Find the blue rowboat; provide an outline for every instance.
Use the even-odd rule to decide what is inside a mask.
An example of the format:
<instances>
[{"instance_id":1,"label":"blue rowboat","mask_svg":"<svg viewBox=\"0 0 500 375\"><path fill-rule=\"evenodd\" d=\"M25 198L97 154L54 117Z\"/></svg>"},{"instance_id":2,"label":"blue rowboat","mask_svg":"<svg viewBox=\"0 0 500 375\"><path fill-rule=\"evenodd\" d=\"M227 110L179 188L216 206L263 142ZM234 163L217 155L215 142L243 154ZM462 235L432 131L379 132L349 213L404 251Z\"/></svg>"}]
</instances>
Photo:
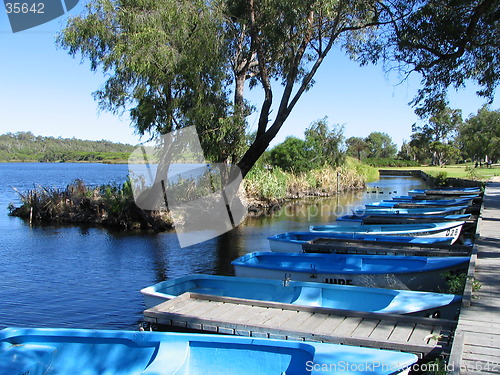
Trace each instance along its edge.
<instances>
[{"instance_id":1,"label":"blue rowboat","mask_svg":"<svg viewBox=\"0 0 500 375\"><path fill-rule=\"evenodd\" d=\"M271 251L276 252L302 252L302 246L309 241L319 238L351 239L367 241L368 242L386 242L403 243L426 244L451 244L453 238L449 237L419 237L401 236L379 235L350 234L348 233L331 233L327 232L323 233L305 232L288 232L267 237L268 239Z\"/></svg>"},{"instance_id":2,"label":"blue rowboat","mask_svg":"<svg viewBox=\"0 0 500 375\"><path fill-rule=\"evenodd\" d=\"M384 224L356 225L348 226L340 224L314 225L310 226L310 232L317 233L339 233L345 235L375 235L396 236L425 237L452 237L451 245L459 238L464 221L455 221L453 222L430 223L410 224Z\"/></svg>"},{"instance_id":3,"label":"blue rowboat","mask_svg":"<svg viewBox=\"0 0 500 375\"><path fill-rule=\"evenodd\" d=\"M447 284L445 275L446 271L466 273L469 257L438 257L402 256L346 254L291 253L255 252L244 255L232 262L235 269L236 276L275 279L289 279L297 281L310 281L334 284L351 285L406 290L415 290L435 292L443 292L447 290Z\"/></svg>"},{"instance_id":4,"label":"blue rowboat","mask_svg":"<svg viewBox=\"0 0 500 375\"><path fill-rule=\"evenodd\" d=\"M463 205L461 206L439 207L406 208L394 208L390 207L386 208L377 207L379 208L360 209L352 210L354 215L358 215L383 214L405 214L414 215L418 214L427 215L438 215L459 214L463 214L467 208L467 206Z\"/></svg>"},{"instance_id":5,"label":"blue rowboat","mask_svg":"<svg viewBox=\"0 0 500 375\"><path fill-rule=\"evenodd\" d=\"M219 296L307 306L378 313L407 314L418 316L430 316L448 319L456 319L462 298L456 295L402 290L387 289L293 281L285 282L278 280L195 274L172 279L155 284L141 290L144 297L146 308L150 308L187 292Z\"/></svg>"},{"instance_id":6,"label":"blue rowboat","mask_svg":"<svg viewBox=\"0 0 500 375\"><path fill-rule=\"evenodd\" d=\"M480 197L478 196L480 195L476 194L474 195L456 196L456 198L448 198L444 197L432 198L436 196L425 195L405 196L395 196L390 199L392 200L382 200L385 201L411 202L418 203L425 200L430 201L448 200L453 199L461 199L466 200L472 202L474 199Z\"/></svg>"},{"instance_id":7,"label":"blue rowboat","mask_svg":"<svg viewBox=\"0 0 500 375\"><path fill-rule=\"evenodd\" d=\"M348 361L356 371L351 374L366 375L370 374L383 375L407 373L408 368L418 360L417 355L393 351L323 343L304 342L220 335L175 333L169 332L145 332L71 329L7 328L0 331L0 373L7 375L71 375L75 374L96 375L167 375L236 374L241 375L270 374L338 374L337 369Z\"/></svg>"},{"instance_id":8,"label":"blue rowboat","mask_svg":"<svg viewBox=\"0 0 500 375\"><path fill-rule=\"evenodd\" d=\"M379 215L371 214L369 215L345 215L337 218L336 221L363 222L367 220L374 222L378 219L380 220L379 225L385 221L392 221L395 225L397 220L409 220L424 222L438 222L466 220L472 216L469 214L447 215L443 216L439 215L420 215L398 214L383 214Z\"/></svg>"},{"instance_id":9,"label":"blue rowboat","mask_svg":"<svg viewBox=\"0 0 500 375\"><path fill-rule=\"evenodd\" d=\"M442 188L420 189L413 189L408 191L408 195L413 196L422 194L433 195L443 195L447 196L462 195L475 195L481 193L481 189L478 187L473 187L469 188Z\"/></svg>"},{"instance_id":10,"label":"blue rowboat","mask_svg":"<svg viewBox=\"0 0 500 375\"><path fill-rule=\"evenodd\" d=\"M366 208L407 208L430 207L465 206L470 204L472 200L468 199L451 199L449 200L421 200L413 202L401 202L390 200L384 200L365 205Z\"/></svg>"}]
</instances>

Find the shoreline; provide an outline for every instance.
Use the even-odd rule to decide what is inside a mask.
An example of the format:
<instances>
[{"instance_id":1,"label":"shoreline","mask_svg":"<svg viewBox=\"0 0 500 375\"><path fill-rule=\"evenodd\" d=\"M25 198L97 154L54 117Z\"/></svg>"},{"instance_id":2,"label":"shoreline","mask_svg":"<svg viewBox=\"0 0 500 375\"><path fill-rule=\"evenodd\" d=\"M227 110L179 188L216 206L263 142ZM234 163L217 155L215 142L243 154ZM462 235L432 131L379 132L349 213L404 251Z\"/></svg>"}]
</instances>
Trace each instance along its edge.
<instances>
[{"instance_id":1,"label":"shoreline","mask_svg":"<svg viewBox=\"0 0 500 375\"><path fill-rule=\"evenodd\" d=\"M11 161L0 160L0 164L5 164L9 163L16 164L26 164L30 163L35 164L73 164L71 163L80 164L129 164L128 160L121 159L117 160L109 159L108 160L92 161L84 161L80 160L80 161L75 160L59 161L48 161L26 160L9 160Z\"/></svg>"},{"instance_id":2,"label":"shoreline","mask_svg":"<svg viewBox=\"0 0 500 375\"><path fill-rule=\"evenodd\" d=\"M120 186L105 185L96 187L86 185L82 180L77 180L63 189L54 189L42 187L25 192L18 192L23 203L18 207L9 204L10 216L19 217L31 225L81 225L114 229L127 231L140 230L151 230L155 232L160 232L174 228L174 222L169 211L147 211L141 209L135 204L130 180ZM246 192L242 195L248 217L258 217L266 215L283 207L297 204L306 203L311 200L332 198L344 192L360 190L366 188L366 182L349 183L333 186L333 181L329 180L330 185L314 188L304 185L300 185L295 181L287 182L291 186L286 186L282 195L268 196L263 195L263 186L255 186L256 182L251 180L244 180L241 187ZM482 182L452 178L446 180L451 186L470 185L482 185ZM417 178L425 175L425 180L434 185L434 178L419 170ZM259 178L258 183L269 180L268 176ZM384 170L379 170L380 176L387 175ZM417 171L411 170L407 172L413 175ZM500 175L494 178L500 181ZM406 172L401 169L400 173Z\"/></svg>"},{"instance_id":3,"label":"shoreline","mask_svg":"<svg viewBox=\"0 0 500 375\"><path fill-rule=\"evenodd\" d=\"M150 211L140 209L135 203L133 195L131 182L127 181L121 186L102 185L97 187L86 185L84 181L76 180L64 189L41 187L24 192L18 192L23 203L19 206L9 205L9 216L19 217L30 225L81 225L114 229L127 231L142 230L151 230L155 232L160 232L174 228L174 222L169 211ZM333 187L327 190L323 187L315 189L298 186L288 187L284 196L268 197L263 196L262 191L247 187L248 181L244 181L241 187L245 192L242 197L248 218L266 215L283 207L317 199L325 199L334 197L343 192L365 189L366 183L342 186L338 191Z\"/></svg>"}]
</instances>

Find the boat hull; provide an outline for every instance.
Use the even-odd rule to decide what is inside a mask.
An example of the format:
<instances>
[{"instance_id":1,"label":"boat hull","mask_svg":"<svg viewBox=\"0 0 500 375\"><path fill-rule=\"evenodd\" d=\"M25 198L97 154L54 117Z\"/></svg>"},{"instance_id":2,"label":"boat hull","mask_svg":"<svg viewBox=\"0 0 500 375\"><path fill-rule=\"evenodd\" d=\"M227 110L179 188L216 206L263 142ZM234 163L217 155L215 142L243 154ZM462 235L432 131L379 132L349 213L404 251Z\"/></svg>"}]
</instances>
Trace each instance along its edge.
<instances>
[{"instance_id":1,"label":"boat hull","mask_svg":"<svg viewBox=\"0 0 500 375\"><path fill-rule=\"evenodd\" d=\"M366 204L365 207L370 209L385 208L434 208L456 206L467 206L472 203L472 199L452 199L448 200L433 200L425 201L427 200L415 201L401 201L391 200L376 202L370 204Z\"/></svg>"},{"instance_id":2,"label":"boat hull","mask_svg":"<svg viewBox=\"0 0 500 375\"><path fill-rule=\"evenodd\" d=\"M341 221L356 222L366 224L397 224L426 223L445 222L462 221L470 219L471 215L469 214L440 216L436 215L419 215L397 214L383 214L379 215L372 214L368 215L345 215L337 218L337 221Z\"/></svg>"},{"instance_id":3,"label":"boat hull","mask_svg":"<svg viewBox=\"0 0 500 375\"><path fill-rule=\"evenodd\" d=\"M447 292L448 287L446 279L442 274L448 272L457 272L457 270L466 271L462 268L458 269L454 267L436 271L431 271L420 274L411 273L393 274L357 274L331 273L309 273L290 271L285 272L277 270L260 269L256 271L236 266L235 273L238 277L254 277L259 278L282 279L286 277L296 281L325 283L330 284L347 285L367 287L419 291L423 291L441 293Z\"/></svg>"},{"instance_id":4,"label":"boat hull","mask_svg":"<svg viewBox=\"0 0 500 375\"><path fill-rule=\"evenodd\" d=\"M412 237L406 236L406 237L383 235L378 236L372 235L350 235L331 233L297 232L292 232L268 237L268 239L271 251L276 252L290 252L299 253L303 251L302 246L306 243L317 238L321 237L350 240L354 239L359 240L363 240L369 243L372 242L377 242L412 243L418 244L419 243L451 244L454 238L450 237Z\"/></svg>"},{"instance_id":5,"label":"boat hull","mask_svg":"<svg viewBox=\"0 0 500 375\"><path fill-rule=\"evenodd\" d=\"M408 194L409 196L413 196L421 194L436 195L451 196L472 195L481 194L481 188L442 188L440 189L414 189L409 191Z\"/></svg>"},{"instance_id":6,"label":"boat hull","mask_svg":"<svg viewBox=\"0 0 500 375\"><path fill-rule=\"evenodd\" d=\"M417 214L428 215L432 216L435 215L462 214L467 210L467 206L452 206L450 207L444 207L410 208L404 208L380 207L369 209L353 210L353 214L357 215L382 214L408 214L413 215Z\"/></svg>"},{"instance_id":7,"label":"boat hull","mask_svg":"<svg viewBox=\"0 0 500 375\"><path fill-rule=\"evenodd\" d=\"M68 329L34 329L8 328L0 331L0 373L8 375L67 375L74 374L97 375L111 374L116 375L160 375L237 374L241 375L268 374L338 374L335 370L346 358L361 370L359 374L389 375L395 373L404 373L419 358L412 354L368 348L361 348L344 345L265 339L219 335L209 335L162 332L100 331ZM366 363L387 363L387 368L366 369Z\"/></svg>"},{"instance_id":8,"label":"boat hull","mask_svg":"<svg viewBox=\"0 0 500 375\"><path fill-rule=\"evenodd\" d=\"M448 272L454 273L467 272L468 257L440 258L432 258L408 256L391 256L336 254L251 253L232 262L236 276L241 277L266 278L284 280L289 279L296 281L318 282L322 283L407 290L425 291L443 293L448 289L446 276ZM434 266L428 267L433 262Z\"/></svg>"},{"instance_id":9,"label":"boat hull","mask_svg":"<svg viewBox=\"0 0 500 375\"><path fill-rule=\"evenodd\" d=\"M357 235L390 236L405 236L414 237L437 238L447 237L451 239L451 244L455 243L460 236L464 222L462 221L454 222L432 223L416 224L400 224L364 225L355 226L329 225L315 225L310 227L310 232L317 233L340 233Z\"/></svg>"}]
</instances>

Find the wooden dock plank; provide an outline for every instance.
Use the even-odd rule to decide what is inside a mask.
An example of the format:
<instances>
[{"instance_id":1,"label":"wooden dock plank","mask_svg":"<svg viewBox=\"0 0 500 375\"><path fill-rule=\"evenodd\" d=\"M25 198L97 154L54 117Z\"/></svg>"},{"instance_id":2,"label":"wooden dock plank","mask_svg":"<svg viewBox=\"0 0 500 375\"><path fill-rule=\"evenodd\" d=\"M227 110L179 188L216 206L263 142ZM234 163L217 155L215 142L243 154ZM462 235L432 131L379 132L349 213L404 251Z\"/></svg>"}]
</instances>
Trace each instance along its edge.
<instances>
[{"instance_id":1,"label":"wooden dock plank","mask_svg":"<svg viewBox=\"0 0 500 375\"><path fill-rule=\"evenodd\" d=\"M388 339L392 341L395 341L404 343L408 342L409 339L415 327L415 324L403 323L401 323L396 325L394 329Z\"/></svg>"},{"instance_id":2,"label":"wooden dock plank","mask_svg":"<svg viewBox=\"0 0 500 375\"><path fill-rule=\"evenodd\" d=\"M256 325L261 325L273 317L273 311L271 308L261 307L254 307L259 311L254 316L252 319L252 323Z\"/></svg>"},{"instance_id":3,"label":"wooden dock plank","mask_svg":"<svg viewBox=\"0 0 500 375\"><path fill-rule=\"evenodd\" d=\"M436 320L432 319L369 313L351 312L341 310L318 308L244 300L188 293L179 297L178 301L173 300L166 302L144 312L146 320L162 324L169 324L212 332L260 337L272 337L288 339L321 341L407 351L425 354L440 348L439 343L409 342L401 339L395 340L405 331L408 336L412 328L419 324L432 325ZM183 314L181 305L187 306L191 309L193 305L192 299L199 299L198 310L193 310L188 314ZM448 330L454 326L454 322L439 320ZM386 332L378 336L373 334L378 329ZM399 327L399 331L394 336L394 326ZM203 314L196 314L201 310Z\"/></svg>"},{"instance_id":4,"label":"wooden dock plank","mask_svg":"<svg viewBox=\"0 0 500 375\"><path fill-rule=\"evenodd\" d=\"M224 302L210 301L205 301L205 305L207 305L207 307L203 313L203 315L200 313L196 312L198 317L199 316L203 316L205 319L210 320L213 318L218 318L225 309L228 308L234 307L234 305L226 304ZM209 307L212 306L212 308Z\"/></svg>"},{"instance_id":5,"label":"wooden dock plank","mask_svg":"<svg viewBox=\"0 0 500 375\"><path fill-rule=\"evenodd\" d=\"M352 333L353 336L360 337L367 337L365 338L371 337L372 334L375 329L379 324L380 320L367 319L363 319L363 320L355 329Z\"/></svg>"},{"instance_id":6,"label":"wooden dock plank","mask_svg":"<svg viewBox=\"0 0 500 375\"><path fill-rule=\"evenodd\" d=\"M301 326L303 322L310 318L314 313L313 313L305 311L304 312L300 312L292 319L290 319L283 323L283 325L282 325L284 329L292 329L297 328Z\"/></svg>"},{"instance_id":7,"label":"wooden dock plank","mask_svg":"<svg viewBox=\"0 0 500 375\"><path fill-rule=\"evenodd\" d=\"M201 309L208 308L213 308L213 305L211 306L208 305L203 301L192 299L185 299L187 300L178 301L183 303L173 304L172 304L170 308L169 307L168 312L172 313L176 313L180 311L185 314L188 314L193 311L205 311Z\"/></svg>"},{"instance_id":8,"label":"wooden dock plank","mask_svg":"<svg viewBox=\"0 0 500 375\"><path fill-rule=\"evenodd\" d=\"M455 375L500 373L500 277L500 233L499 229L500 215L500 183L494 182L487 186L484 196L484 206L478 224L478 231L480 236L476 242L476 254L471 255L474 259L473 266L469 271L464 298L452 347L449 361L454 369L450 374ZM481 288L478 292L472 290L472 277L481 282Z\"/></svg>"},{"instance_id":9,"label":"wooden dock plank","mask_svg":"<svg viewBox=\"0 0 500 375\"><path fill-rule=\"evenodd\" d=\"M354 318L348 317L344 322L337 327L333 333L336 335L348 336L350 337L353 331L359 326L363 319L361 318Z\"/></svg>"},{"instance_id":10,"label":"wooden dock plank","mask_svg":"<svg viewBox=\"0 0 500 375\"><path fill-rule=\"evenodd\" d=\"M273 326L279 328L283 326L287 321L291 320L293 321L296 317L298 313L296 312L298 311L286 310L280 310L280 313L275 315L265 322L263 323L264 325Z\"/></svg>"},{"instance_id":11,"label":"wooden dock plank","mask_svg":"<svg viewBox=\"0 0 500 375\"><path fill-rule=\"evenodd\" d=\"M329 318L328 314L317 313L319 314L314 313L307 319L302 322L300 329L303 331L307 332L311 332L317 327L322 324L325 320Z\"/></svg>"},{"instance_id":12,"label":"wooden dock plank","mask_svg":"<svg viewBox=\"0 0 500 375\"><path fill-rule=\"evenodd\" d=\"M228 314L221 315L219 318L222 319L227 318L228 320L240 322L246 322L250 320L256 315L258 310L252 308L248 308L248 306L235 304L234 306L235 306L232 310L228 310Z\"/></svg>"},{"instance_id":13,"label":"wooden dock plank","mask_svg":"<svg viewBox=\"0 0 500 375\"><path fill-rule=\"evenodd\" d=\"M329 315L327 315L327 318L321 323L310 331L313 333L320 334L318 333L330 334L334 332L334 331L346 318L345 316Z\"/></svg>"},{"instance_id":14,"label":"wooden dock plank","mask_svg":"<svg viewBox=\"0 0 500 375\"><path fill-rule=\"evenodd\" d=\"M439 337L441 331L440 327L431 326L425 325L416 325L413 330L408 340L410 342L414 342L419 343L423 342L428 343L432 340L437 341Z\"/></svg>"},{"instance_id":15,"label":"wooden dock plank","mask_svg":"<svg viewBox=\"0 0 500 375\"><path fill-rule=\"evenodd\" d=\"M382 320L379 321L379 322L372 333L371 333L370 337L375 340L388 340L388 339L394 330L397 324L397 322L389 322Z\"/></svg>"}]
</instances>

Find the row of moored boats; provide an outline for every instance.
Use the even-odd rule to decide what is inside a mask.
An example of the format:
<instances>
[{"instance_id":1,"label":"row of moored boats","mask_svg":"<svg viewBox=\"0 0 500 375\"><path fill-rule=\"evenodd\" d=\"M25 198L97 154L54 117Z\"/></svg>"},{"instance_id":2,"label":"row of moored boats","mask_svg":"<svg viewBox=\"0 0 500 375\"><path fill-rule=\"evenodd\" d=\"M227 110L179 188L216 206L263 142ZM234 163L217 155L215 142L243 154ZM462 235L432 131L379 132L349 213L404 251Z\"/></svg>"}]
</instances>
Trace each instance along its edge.
<instances>
[{"instance_id":1,"label":"row of moored boats","mask_svg":"<svg viewBox=\"0 0 500 375\"><path fill-rule=\"evenodd\" d=\"M410 190L408 195L375 203L338 219L338 224L312 225L308 231L279 234L269 237L270 252L253 252L234 260L235 277L196 274L164 281L143 289L146 308L150 308L188 292L250 300L268 301L294 305L387 314L399 314L457 319L462 296L447 293L446 274L466 272L469 258L465 256L368 255L337 251L343 242L354 240L366 247L387 244L394 246L449 246L462 240L464 224L471 218L466 211L481 196L480 188ZM107 374L119 375L138 374L335 374L348 363L350 374L406 374L418 359L415 354L343 345L203 334L65 329L8 328L0 331L0 374L18 375ZM331 252L315 252L314 244L319 241L330 245Z\"/></svg>"}]
</instances>

